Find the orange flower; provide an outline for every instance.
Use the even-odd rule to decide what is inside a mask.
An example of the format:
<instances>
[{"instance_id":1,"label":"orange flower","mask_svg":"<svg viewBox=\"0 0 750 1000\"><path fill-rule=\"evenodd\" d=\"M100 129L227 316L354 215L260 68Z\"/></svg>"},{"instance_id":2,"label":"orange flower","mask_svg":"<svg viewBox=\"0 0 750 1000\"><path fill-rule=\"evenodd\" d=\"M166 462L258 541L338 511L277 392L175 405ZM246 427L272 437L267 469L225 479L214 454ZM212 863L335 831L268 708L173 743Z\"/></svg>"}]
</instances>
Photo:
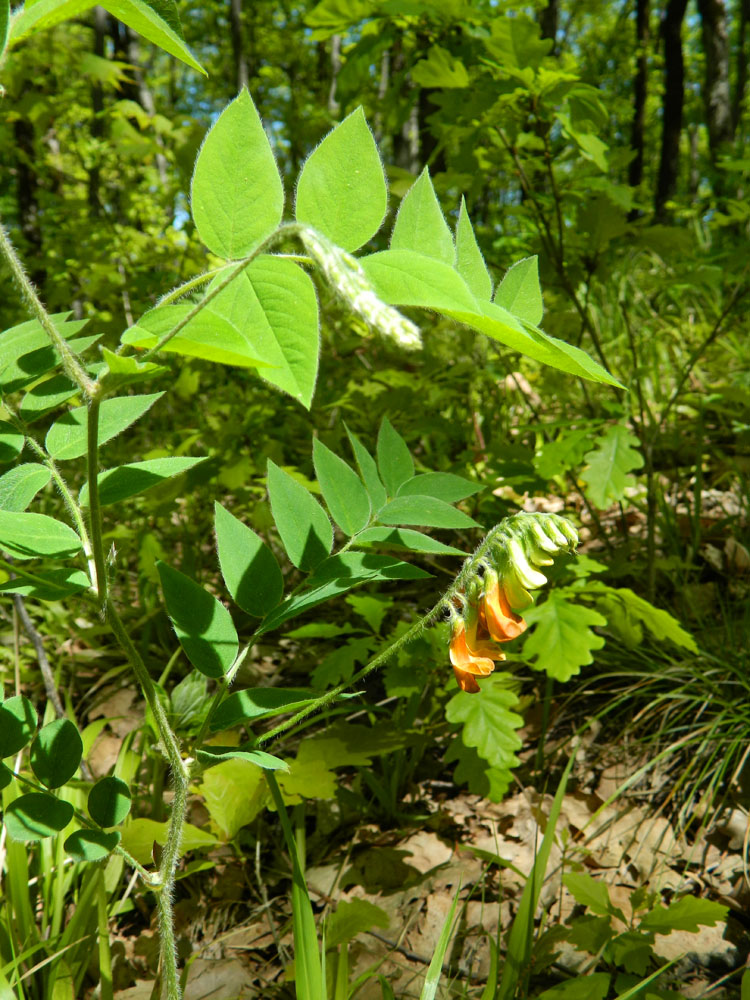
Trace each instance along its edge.
<instances>
[{"instance_id":1,"label":"orange flower","mask_svg":"<svg viewBox=\"0 0 750 1000\"><path fill-rule=\"evenodd\" d=\"M494 664L493 659L505 659L503 653L493 650L493 657L475 655L468 648L466 638L466 625L462 618L458 618L454 621L453 633L450 645L450 658L458 685L464 692L477 693L480 689L474 676L486 676L494 672Z\"/></svg>"},{"instance_id":2,"label":"orange flower","mask_svg":"<svg viewBox=\"0 0 750 1000\"><path fill-rule=\"evenodd\" d=\"M485 581L485 588L482 598L482 609L489 636L496 642L506 642L516 638L526 629L526 622L511 609L506 595L497 576L493 574L487 574Z\"/></svg>"}]
</instances>

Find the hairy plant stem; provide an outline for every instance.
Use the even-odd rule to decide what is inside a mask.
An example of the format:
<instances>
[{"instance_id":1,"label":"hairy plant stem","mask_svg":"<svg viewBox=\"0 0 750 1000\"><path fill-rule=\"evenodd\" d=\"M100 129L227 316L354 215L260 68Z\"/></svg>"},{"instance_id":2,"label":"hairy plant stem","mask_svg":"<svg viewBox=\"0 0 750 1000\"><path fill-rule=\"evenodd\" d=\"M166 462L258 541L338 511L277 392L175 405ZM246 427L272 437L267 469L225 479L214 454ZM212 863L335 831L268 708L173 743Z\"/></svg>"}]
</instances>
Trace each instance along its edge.
<instances>
[{"instance_id":1,"label":"hairy plant stem","mask_svg":"<svg viewBox=\"0 0 750 1000\"><path fill-rule=\"evenodd\" d=\"M454 597L460 593L491 545L502 524L492 528L474 553L466 559L454 582L431 609L414 623L407 631L378 654L348 680L338 685L291 717L260 736L257 741L258 745L264 744L292 728L312 714L328 706L340 695L386 662L402 648L419 636L440 614L443 610L449 607Z\"/></svg>"},{"instance_id":2,"label":"hairy plant stem","mask_svg":"<svg viewBox=\"0 0 750 1000\"><path fill-rule=\"evenodd\" d=\"M87 561L92 592L98 595L98 576L94 551L81 509L59 471L54 460L33 438L26 434L25 429L21 426L24 433L26 442L50 470L54 482L61 495L81 540L83 551Z\"/></svg>"},{"instance_id":3,"label":"hairy plant stem","mask_svg":"<svg viewBox=\"0 0 750 1000\"><path fill-rule=\"evenodd\" d=\"M106 604L107 621L124 651L140 685L155 721L165 753L172 771L174 795L166 842L162 855L157 882L153 878L149 881L157 896L160 936L160 950L167 1000L180 1000L182 994L178 974L172 903L176 868L180 858L180 848L186 812L190 774L188 762L182 759L180 747L146 666L130 637L112 601L108 598Z\"/></svg>"},{"instance_id":4,"label":"hairy plant stem","mask_svg":"<svg viewBox=\"0 0 750 1000\"><path fill-rule=\"evenodd\" d=\"M92 396L95 384L81 365L64 338L57 329L49 314L40 300L4 227L0 223L0 252L7 263L19 289L24 302L47 334L53 345L60 355L62 367L66 375L74 381L88 398Z\"/></svg>"},{"instance_id":5,"label":"hairy plant stem","mask_svg":"<svg viewBox=\"0 0 750 1000\"><path fill-rule=\"evenodd\" d=\"M87 466L90 522L94 563L96 575L95 588L102 605L106 604L108 593L108 585L102 535L102 524L98 485L98 434L100 403L99 399L92 399L89 404L87 415Z\"/></svg>"}]
</instances>

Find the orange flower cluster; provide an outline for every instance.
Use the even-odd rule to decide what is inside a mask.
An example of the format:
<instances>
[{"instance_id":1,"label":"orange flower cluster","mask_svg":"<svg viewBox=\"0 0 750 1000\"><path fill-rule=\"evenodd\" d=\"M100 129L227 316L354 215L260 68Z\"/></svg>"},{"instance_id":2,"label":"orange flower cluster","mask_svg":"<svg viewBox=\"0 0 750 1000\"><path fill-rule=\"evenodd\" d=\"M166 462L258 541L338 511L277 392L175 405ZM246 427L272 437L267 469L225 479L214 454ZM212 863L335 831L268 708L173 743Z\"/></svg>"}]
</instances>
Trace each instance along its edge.
<instances>
[{"instance_id":1,"label":"orange flower cluster","mask_svg":"<svg viewBox=\"0 0 750 1000\"><path fill-rule=\"evenodd\" d=\"M468 600L464 616L455 616L450 647L450 658L458 685L464 692L477 693L480 689L475 676L487 676L493 672L495 661L505 660L505 655L498 645L518 637L526 628L526 622L511 609L505 592L496 574L487 570L482 591L477 602Z\"/></svg>"}]
</instances>

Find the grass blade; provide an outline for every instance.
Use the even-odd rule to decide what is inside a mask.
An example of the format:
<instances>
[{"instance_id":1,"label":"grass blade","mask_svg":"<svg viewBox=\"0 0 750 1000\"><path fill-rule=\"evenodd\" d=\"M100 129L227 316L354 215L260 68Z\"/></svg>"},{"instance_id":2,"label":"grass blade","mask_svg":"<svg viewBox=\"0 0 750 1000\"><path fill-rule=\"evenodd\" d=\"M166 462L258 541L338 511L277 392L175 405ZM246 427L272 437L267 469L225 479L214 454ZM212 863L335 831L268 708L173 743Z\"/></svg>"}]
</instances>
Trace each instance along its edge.
<instances>
[{"instance_id":1,"label":"grass blade","mask_svg":"<svg viewBox=\"0 0 750 1000\"><path fill-rule=\"evenodd\" d=\"M456 893L451 908L446 918L434 953L428 968L419 1000L434 1000L441 975L444 961L457 921L455 917L460 890L460 886Z\"/></svg>"},{"instance_id":2,"label":"grass blade","mask_svg":"<svg viewBox=\"0 0 750 1000\"><path fill-rule=\"evenodd\" d=\"M496 995L497 1000L513 1000L521 976L528 968L531 956L534 932L534 916L542 887L568 780L575 758L573 753L566 766L553 801L544 836L533 866L525 884L518 910L513 922L508 938L506 957L499 989Z\"/></svg>"}]
</instances>

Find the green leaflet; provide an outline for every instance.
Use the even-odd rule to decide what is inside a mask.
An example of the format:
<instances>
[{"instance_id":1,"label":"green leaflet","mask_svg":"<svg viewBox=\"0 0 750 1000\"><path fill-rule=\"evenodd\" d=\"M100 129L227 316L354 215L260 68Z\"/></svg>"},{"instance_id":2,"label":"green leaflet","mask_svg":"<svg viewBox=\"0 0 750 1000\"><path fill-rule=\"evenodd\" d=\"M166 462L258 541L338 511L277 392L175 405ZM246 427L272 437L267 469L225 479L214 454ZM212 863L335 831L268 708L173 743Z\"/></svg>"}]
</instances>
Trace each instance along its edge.
<instances>
[{"instance_id":1,"label":"green leaflet","mask_svg":"<svg viewBox=\"0 0 750 1000\"><path fill-rule=\"evenodd\" d=\"M529 323L533 326L538 326L542 319L544 311L538 269L538 256L534 256L517 261L506 273L495 293L493 301L498 305L506 309L515 316Z\"/></svg>"},{"instance_id":2,"label":"green leaflet","mask_svg":"<svg viewBox=\"0 0 750 1000\"><path fill-rule=\"evenodd\" d=\"M453 268L453 250L449 262L412 249L392 246L389 250L373 254L360 259L361 264L381 299L389 305L400 306L415 306L445 312L452 310L473 314L479 307L463 279Z\"/></svg>"},{"instance_id":3,"label":"green leaflet","mask_svg":"<svg viewBox=\"0 0 750 1000\"><path fill-rule=\"evenodd\" d=\"M297 185L295 208L296 219L311 226L344 250L352 252L368 241L381 227L387 208L387 190L383 168L374 139L360 107L334 128L311 154L303 166Z\"/></svg>"},{"instance_id":4,"label":"green leaflet","mask_svg":"<svg viewBox=\"0 0 750 1000\"><path fill-rule=\"evenodd\" d=\"M21 796L13 801L5 810L4 822L11 839L22 842L32 842L53 836L65 828L74 816L74 809L71 804L46 793L33 792Z\"/></svg>"},{"instance_id":5,"label":"green leaflet","mask_svg":"<svg viewBox=\"0 0 750 1000\"><path fill-rule=\"evenodd\" d=\"M634 484L634 479L629 473L643 466L643 457L638 450L639 441L622 422L607 427L597 442L596 447L585 455L584 459L588 464L581 474L581 478L586 484L586 495L600 510L624 499L626 487Z\"/></svg>"},{"instance_id":6,"label":"green leaflet","mask_svg":"<svg viewBox=\"0 0 750 1000\"><path fill-rule=\"evenodd\" d=\"M313 442L313 459L316 476L329 512L335 522L347 535L351 536L362 530L370 522L371 506L367 491L360 478L345 461L325 446L319 439L315 438Z\"/></svg>"},{"instance_id":7,"label":"green leaflet","mask_svg":"<svg viewBox=\"0 0 750 1000\"><path fill-rule=\"evenodd\" d=\"M115 776L111 775L102 778L92 787L88 795L87 806L91 818L102 827L112 827L121 824L130 812L131 804L131 794L127 783Z\"/></svg>"},{"instance_id":8,"label":"green leaflet","mask_svg":"<svg viewBox=\"0 0 750 1000\"><path fill-rule=\"evenodd\" d=\"M0 421L0 464L7 464L13 462L20 454L23 449L25 439L23 434L11 423L4 421Z\"/></svg>"},{"instance_id":9,"label":"green leaflet","mask_svg":"<svg viewBox=\"0 0 750 1000\"><path fill-rule=\"evenodd\" d=\"M401 484L397 492L398 496L409 496L418 495L434 497L450 504L458 502L480 491L483 487L459 476L448 473L432 472L414 476Z\"/></svg>"},{"instance_id":10,"label":"green leaflet","mask_svg":"<svg viewBox=\"0 0 750 1000\"><path fill-rule=\"evenodd\" d=\"M184 473L206 459L202 457L166 457L128 464L101 472L97 477L100 505L107 506L141 493L159 485L168 479ZM79 503L86 508L89 503L89 490L88 483L84 483L79 494Z\"/></svg>"},{"instance_id":11,"label":"green leaflet","mask_svg":"<svg viewBox=\"0 0 750 1000\"><path fill-rule=\"evenodd\" d=\"M36 778L48 788L53 789L61 787L77 772L83 753L83 744L79 733L75 725L67 719L62 718L45 725L39 732L31 745L30 756L30 764Z\"/></svg>"},{"instance_id":12,"label":"green leaflet","mask_svg":"<svg viewBox=\"0 0 750 1000\"><path fill-rule=\"evenodd\" d=\"M44 348L52 348L47 334L37 320L30 320L0 332L0 381L2 381L2 374L10 364L15 364L31 353ZM50 318L61 336L68 340L83 328L88 321L69 321L70 312L52 314ZM35 11L46 0L39 0L34 6ZM14 23L14 29L18 22L18 18Z\"/></svg>"},{"instance_id":13,"label":"green leaflet","mask_svg":"<svg viewBox=\"0 0 750 1000\"><path fill-rule=\"evenodd\" d=\"M253 688L246 690L234 692L223 701L211 719L210 729L214 732L229 729L241 723L260 717L296 711L313 701L310 691L278 688Z\"/></svg>"},{"instance_id":14,"label":"green leaflet","mask_svg":"<svg viewBox=\"0 0 750 1000\"><path fill-rule=\"evenodd\" d=\"M149 395L116 397L104 400L100 406L98 442L101 446L129 427L144 415L165 393L161 392ZM74 459L85 455L87 451L87 421L88 407L82 406L70 410L50 427L45 440L45 446L50 455L58 461Z\"/></svg>"},{"instance_id":15,"label":"green leaflet","mask_svg":"<svg viewBox=\"0 0 750 1000\"><path fill-rule=\"evenodd\" d=\"M228 260L244 258L278 228L282 218L284 199L283 186L265 130L248 91L244 87L235 100L226 107L208 133L196 160L191 189L192 213L200 238L212 252Z\"/></svg>"},{"instance_id":16,"label":"green leaflet","mask_svg":"<svg viewBox=\"0 0 750 1000\"><path fill-rule=\"evenodd\" d=\"M456 555L466 557L467 553L459 549L440 542L420 532L406 528L382 527L374 526L364 530L356 537L356 546L389 547L403 548L416 552L439 555Z\"/></svg>"},{"instance_id":17,"label":"green leaflet","mask_svg":"<svg viewBox=\"0 0 750 1000\"><path fill-rule=\"evenodd\" d=\"M378 522L385 525L413 525L440 528L473 528L482 526L467 515L441 500L428 496L398 496L386 504L377 515Z\"/></svg>"},{"instance_id":18,"label":"green leaflet","mask_svg":"<svg viewBox=\"0 0 750 1000\"><path fill-rule=\"evenodd\" d=\"M47 569L39 572L29 572L17 565L15 578L0 584L0 593L8 593L31 597L45 601L56 601L90 587L92 582L84 571L72 568Z\"/></svg>"},{"instance_id":19,"label":"green leaflet","mask_svg":"<svg viewBox=\"0 0 750 1000\"><path fill-rule=\"evenodd\" d=\"M262 617L278 604L283 594L283 580L280 568L272 552L259 536L235 517L220 504L215 503L215 527L219 560L222 574L228 590L239 607L249 614Z\"/></svg>"},{"instance_id":20,"label":"green leaflet","mask_svg":"<svg viewBox=\"0 0 750 1000\"><path fill-rule=\"evenodd\" d=\"M99 861L108 856L116 848L120 841L122 835L117 831L106 832L101 830L78 830L67 837L64 843L64 850L75 860L81 862L94 862Z\"/></svg>"},{"instance_id":21,"label":"green leaflet","mask_svg":"<svg viewBox=\"0 0 750 1000\"><path fill-rule=\"evenodd\" d=\"M17 695L6 700L0 704L0 758L5 758L18 752L26 746L36 729L38 723L36 711L33 705L25 696Z\"/></svg>"},{"instance_id":22,"label":"green leaflet","mask_svg":"<svg viewBox=\"0 0 750 1000\"><path fill-rule=\"evenodd\" d=\"M18 559L29 559L42 556L50 558L61 558L75 554L82 549L81 539L71 527L48 516L32 513L0 510L0 548L12 554Z\"/></svg>"},{"instance_id":23,"label":"green leaflet","mask_svg":"<svg viewBox=\"0 0 750 1000\"><path fill-rule=\"evenodd\" d=\"M456 230L456 252L455 267L474 296L479 300L488 301L492 295L492 280L476 240L473 228L467 212L464 198L462 196Z\"/></svg>"},{"instance_id":24,"label":"green leaflet","mask_svg":"<svg viewBox=\"0 0 750 1000\"><path fill-rule=\"evenodd\" d=\"M371 501L373 511L379 510L385 503L387 499L387 494L379 475L377 466L374 459L352 431L346 426L347 432L361 477L364 483Z\"/></svg>"},{"instance_id":25,"label":"green leaflet","mask_svg":"<svg viewBox=\"0 0 750 1000\"><path fill-rule=\"evenodd\" d=\"M445 220L434 190L427 168L425 168L403 199L394 226L390 244L390 251L406 250L439 260L452 267L455 253L452 235Z\"/></svg>"},{"instance_id":26,"label":"green leaflet","mask_svg":"<svg viewBox=\"0 0 750 1000\"><path fill-rule=\"evenodd\" d=\"M238 638L229 612L220 602L190 578L162 562L157 564L168 614L188 660L207 677L221 677L228 671L237 656L238 648Z\"/></svg>"},{"instance_id":27,"label":"green leaflet","mask_svg":"<svg viewBox=\"0 0 750 1000\"><path fill-rule=\"evenodd\" d=\"M414 463L410 452L404 440L392 426L388 419L384 417L379 430L377 444L377 461L380 477L385 485L390 496L395 496L400 486L414 476Z\"/></svg>"},{"instance_id":28,"label":"green leaflet","mask_svg":"<svg viewBox=\"0 0 750 1000\"><path fill-rule=\"evenodd\" d=\"M320 564L331 551L333 544L333 529L326 513L310 492L269 459L267 484L272 513L283 544L292 563L300 569L309 570Z\"/></svg>"},{"instance_id":29,"label":"green leaflet","mask_svg":"<svg viewBox=\"0 0 750 1000\"><path fill-rule=\"evenodd\" d=\"M608 621L596 610L568 600L564 591L553 589L544 603L530 608L523 613L528 624L536 626L524 643L524 657L535 658L534 669L546 671L550 677L563 682L580 672L580 666L593 662L593 651L602 648L605 639L592 631L592 626L604 626Z\"/></svg>"}]
</instances>

